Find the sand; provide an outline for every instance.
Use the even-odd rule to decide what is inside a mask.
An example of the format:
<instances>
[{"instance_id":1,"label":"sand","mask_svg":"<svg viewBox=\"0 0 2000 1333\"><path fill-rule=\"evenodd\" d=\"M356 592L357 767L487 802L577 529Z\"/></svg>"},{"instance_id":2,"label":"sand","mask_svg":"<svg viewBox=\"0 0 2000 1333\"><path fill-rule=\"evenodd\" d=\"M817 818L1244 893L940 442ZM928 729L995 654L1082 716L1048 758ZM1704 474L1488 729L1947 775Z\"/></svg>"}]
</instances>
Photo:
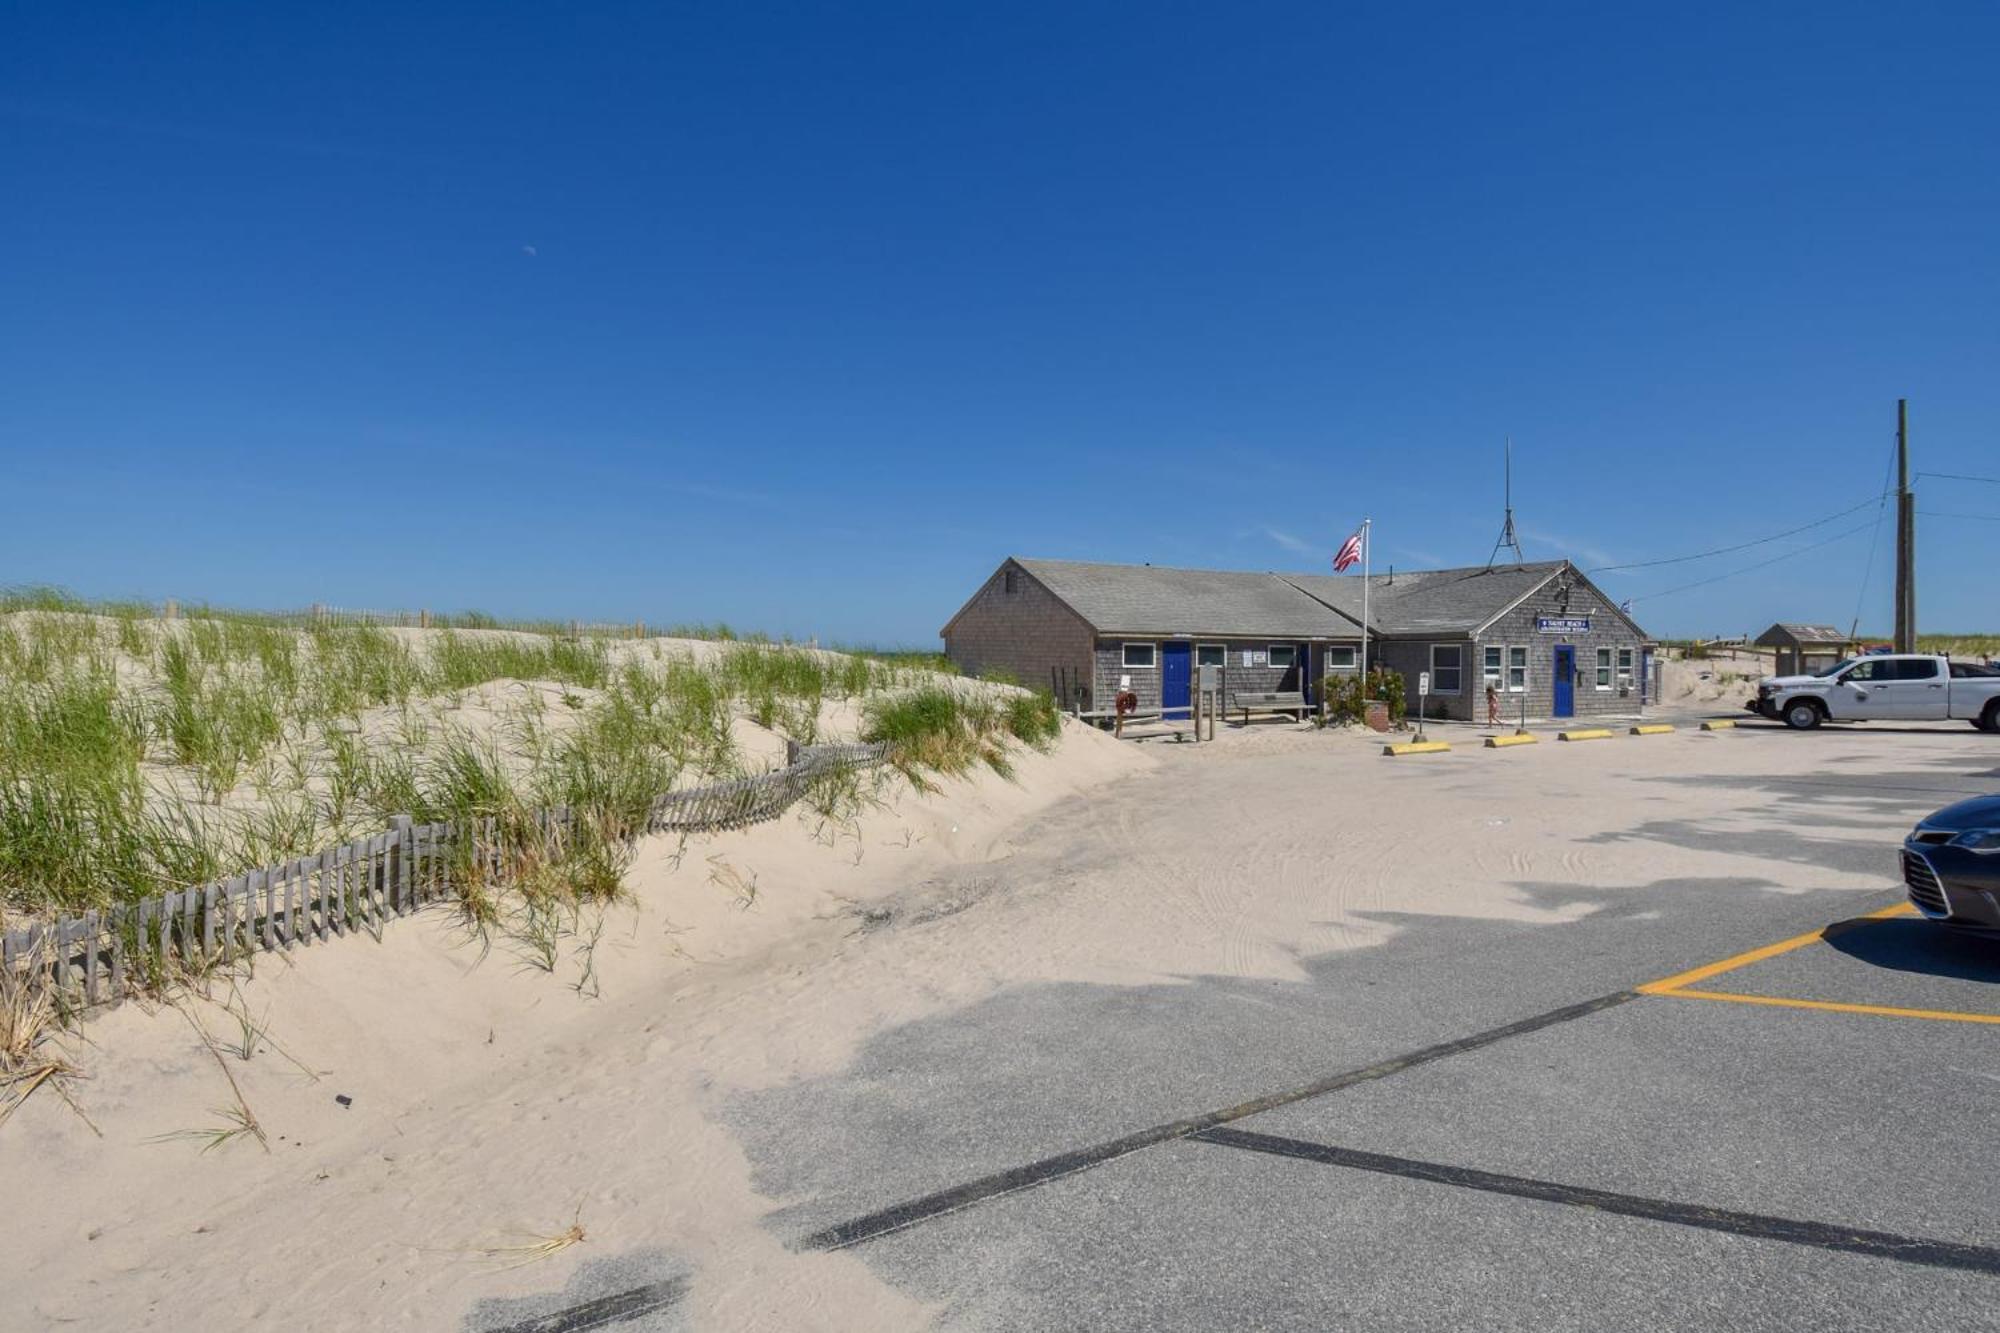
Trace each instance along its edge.
<instances>
[{"instance_id":1,"label":"sand","mask_svg":"<svg viewBox=\"0 0 2000 1333\"><path fill-rule=\"evenodd\" d=\"M1738 708L1755 695L1757 681L1775 671L1772 653L1747 649L1735 651L1719 651L1709 659L1693 660L1668 659L1661 662L1663 703L1667 706L1712 706L1722 709Z\"/></svg>"},{"instance_id":2,"label":"sand","mask_svg":"<svg viewBox=\"0 0 2000 1333\"><path fill-rule=\"evenodd\" d=\"M240 1138L212 1152L154 1136L217 1123L229 1089L183 1012L128 1006L92 1023L80 1098L104 1133L97 1139L56 1098L37 1095L0 1133L0 1164L16 1200L0 1265L15 1310L34 1322L124 1329L451 1328L481 1301L559 1290L588 1259L657 1254L693 1276L687 1302L697 1328L925 1328L937 1313L881 1282L857 1255L793 1253L766 1218L791 1201L763 1196L721 1110L744 1093L843 1069L870 1035L1038 980L1151 986L1210 976L1304 979L1304 960L1381 943L1411 914L1563 922L1664 877L1744 879L1759 893L1841 886L1842 875L1728 851L1738 818L1733 783L1688 781L1689 769L1750 779L1773 762L1755 737L1675 737L1664 743L1456 753L1422 767L1378 758L1379 739L1272 729L1217 746L1120 743L1069 722L1054 754L1023 756L1013 784L989 774L922 796L892 786L856 827L832 831L795 818L742 834L644 846L632 874L636 904L606 917L589 985L573 940L552 976L499 945L483 957L441 912L260 964L238 999L314 1077L270 1049L227 1062L270 1137L270 1154ZM512 1248L575 1223L586 1241L526 1266ZM1671 844L1633 833L1662 817L1717 832ZM185 1006L222 1042L237 1039L237 1023L217 1004ZM1858 818L1855 839L1882 837Z\"/></svg>"}]
</instances>

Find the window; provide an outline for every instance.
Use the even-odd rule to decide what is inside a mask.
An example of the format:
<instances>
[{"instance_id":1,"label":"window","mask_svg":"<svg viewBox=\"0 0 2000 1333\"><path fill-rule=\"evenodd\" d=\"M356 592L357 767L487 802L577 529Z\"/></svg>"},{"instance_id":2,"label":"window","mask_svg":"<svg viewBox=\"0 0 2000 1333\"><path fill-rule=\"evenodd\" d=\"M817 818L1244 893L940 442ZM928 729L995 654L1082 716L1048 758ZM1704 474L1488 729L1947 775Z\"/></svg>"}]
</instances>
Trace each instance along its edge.
<instances>
[{"instance_id":1,"label":"window","mask_svg":"<svg viewBox=\"0 0 2000 1333\"><path fill-rule=\"evenodd\" d=\"M1863 660L1853 667L1842 679L1844 683L1867 683L1884 681L1892 678L1887 669L1890 664L1883 660Z\"/></svg>"},{"instance_id":2,"label":"window","mask_svg":"<svg viewBox=\"0 0 2000 1333\"><path fill-rule=\"evenodd\" d=\"M1455 695L1461 692L1462 660L1462 646L1455 644L1433 644L1430 651L1431 661L1432 693L1442 695Z\"/></svg>"},{"instance_id":3,"label":"window","mask_svg":"<svg viewBox=\"0 0 2000 1333\"><path fill-rule=\"evenodd\" d=\"M1357 663L1357 650L1354 646L1332 645L1324 650L1324 666L1327 673L1355 671Z\"/></svg>"},{"instance_id":4,"label":"window","mask_svg":"<svg viewBox=\"0 0 2000 1333\"><path fill-rule=\"evenodd\" d=\"M1128 669L1153 669L1155 665L1156 644L1150 643L1140 643L1128 642L1123 644L1123 666Z\"/></svg>"},{"instance_id":5,"label":"window","mask_svg":"<svg viewBox=\"0 0 2000 1333\"><path fill-rule=\"evenodd\" d=\"M1221 667L1226 665L1226 646L1218 644L1203 644L1196 647L1196 665Z\"/></svg>"},{"instance_id":6,"label":"window","mask_svg":"<svg viewBox=\"0 0 2000 1333\"><path fill-rule=\"evenodd\" d=\"M1482 682L1484 687L1499 690L1503 684L1504 656L1504 648L1500 646L1485 646L1482 653Z\"/></svg>"},{"instance_id":7,"label":"window","mask_svg":"<svg viewBox=\"0 0 2000 1333\"><path fill-rule=\"evenodd\" d=\"M1016 570L1009 568L1004 573L1004 593L1009 594L1014 594L1018 592L1018 575Z\"/></svg>"},{"instance_id":8,"label":"window","mask_svg":"<svg viewBox=\"0 0 2000 1333\"><path fill-rule=\"evenodd\" d=\"M1633 650L1628 647L1617 648L1617 683L1621 693L1629 693L1633 685Z\"/></svg>"},{"instance_id":9,"label":"window","mask_svg":"<svg viewBox=\"0 0 2000 1333\"><path fill-rule=\"evenodd\" d=\"M1510 646L1508 651L1507 688L1508 692L1525 692L1527 685L1527 672L1528 648L1524 646Z\"/></svg>"},{"instance_id":10,"label":"window","mask_svg":"<svg viewBox=\"0 0 2000 1333\"><path fill-rule=\"evenodd\" d=\"M1890 660L1887 664L1893 673L1888 678L1898 680L1934 680L1938 676L1936 659L1926 658L1903 658Z\"/></svg>"},{"instance_id":11,"label":"window","mask_svg":"<svg viewBox=\"0 0 2000 1333\"><path fill-rule=\"evenodd\" d=\"M1270 645L1268 653L1269 665L1274 668L1289 670L1295 665L1296 649L1294 645L1285 644L1283 645Z\"/></svg>"},{"instance_id":12,"label":"window","mask_svg":"<svg viewBox=\"0 0 2000 1333\"><path fill-rule=\"evenodd\" d=\"M1608 690L1612 688L1613 661L1611 648L1597 648L1596 653L1596 669L1595 688L1599 690Z\"/></svg>"}]
</instances>

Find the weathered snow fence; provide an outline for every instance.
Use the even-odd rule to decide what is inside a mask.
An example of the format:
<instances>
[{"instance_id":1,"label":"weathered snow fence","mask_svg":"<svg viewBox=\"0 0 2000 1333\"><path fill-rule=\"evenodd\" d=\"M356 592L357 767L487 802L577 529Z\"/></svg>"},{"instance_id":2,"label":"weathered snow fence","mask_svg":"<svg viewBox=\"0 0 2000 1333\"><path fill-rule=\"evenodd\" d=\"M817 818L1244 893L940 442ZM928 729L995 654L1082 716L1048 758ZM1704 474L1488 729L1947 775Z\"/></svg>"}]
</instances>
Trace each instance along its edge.
<instances>
[{"instance_id":1,"label":"weathered snow fence","mask_svg":"<svg viewBox=\"0 0 2000 1333\"><path fill-rule=\"evenodd\" d=\"M300 858L102 912L95 911L0 934L0 967L42 971L64 1006L78 1009L119 1002L134 985L264 952L285 951L362 929L378 937L386 922L455 894L454 876L461 866L491 877L502 871L501 829L496 817L421 825L397 815L386 831ZM706 832L741 828L776 818L803 797L816 779L848 769L874 767L886 759L885 744L791 747L789 764L778 771L662 794L651 804L644 832ZM574 812L563 808L538 812L534 819L545 841L558 845L572 829Z\"/></svg>"}]
</instances>

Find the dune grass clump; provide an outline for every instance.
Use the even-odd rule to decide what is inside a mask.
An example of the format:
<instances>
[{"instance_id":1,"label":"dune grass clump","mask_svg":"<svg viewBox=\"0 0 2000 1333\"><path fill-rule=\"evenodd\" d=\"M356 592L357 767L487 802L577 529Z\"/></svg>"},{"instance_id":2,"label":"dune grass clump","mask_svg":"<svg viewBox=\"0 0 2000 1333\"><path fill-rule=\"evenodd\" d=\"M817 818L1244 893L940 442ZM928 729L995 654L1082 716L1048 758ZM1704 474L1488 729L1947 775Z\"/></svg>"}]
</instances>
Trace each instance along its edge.
<instances>
[{"instance_id":1,"label":"dune grass clump","mask_svg":"<svg viewBox=\"0 0 2000 1333\"><path fill-rule=\"evenodd\" d=\"M169 619L138 605L84 603L53 588L0 592L0 912L66 913L127 903L297 857L383 827L392 815L493 827L499 847L467 871L471 915L498 921L500 889L572 904L611 898L657 797L678 787L747 774L736 731L745 718L804 746L823 742L829 708L859 700L870 738L893 739L898 767L921 785L927 773L1009 768L1010 744L1047 745L1059 727L1052 700L1018 692L940 686L930 655L830 653L707 626L719 650L699 656L619 648L608 636L484 631L491 618L464 614L421 636L368 624L193 609ZM847 825L877 788L844 772L820 775L804 803L823 828ZM554 808L573 815L557 837L537 815ZM498 681L521 684L473 699L466 693Z\"/></svg>"},{"instance_id":2,"label":"dune grass clump","mask_svg":"<svg viewBox=\"0 0 2000 1333\"><path fill-rule=\"evenodd\" d=\"M1061 726L1061 714L1052 693L1038 689L1008 696L1004 705L1006 728L1016 739L1038 750L1045 750L1059 738Z\"/></svg>"},{"instance_id":3,"label":"dune grass clump","mask_svg":"<svg viewBox=\"0 0 2000 1333\"><path fill-rule=\"evenodd\" d=\"M863 739L888 743L890 760L917 786L925 786L925 770L960 776L982 763L1003 776L1013 774L1006 744L1009 738L1043 749L1059 734L1060 720L1053 699L1044 694L1020 693L998 699L991 694L935 684L872 699L866 707Z\"/></svg>"},{"instance_id":4,"label":"dune grass clump","mask_svg":"<svg viewBox=\"0 0 2000 1333\"><path fill-rule=\"evenodd\" d=\"M440 636L429 658L430 692L460 690L497 680L549 680L592 688L603 686L610 672L604 646L599 642L550 638L537 642L514 637L471 636L447 631Z\"/></svg>"},{"instance_id":5,"label":"dune grass clump","mask_svg":"<svg viewBox=\"0 0 2000 1333\"><path fill-rule=\"evenodd\" d=\"M65 1085L81 1071L54 1046L66 1018L60 997L48 983L42 957L32 955L16 967L0 968L0 1125L39 1088L49 1085L81 1116L82 1112ZM84 1122L95 1130L87 1116Z\"/></svg>"}]
</instances>

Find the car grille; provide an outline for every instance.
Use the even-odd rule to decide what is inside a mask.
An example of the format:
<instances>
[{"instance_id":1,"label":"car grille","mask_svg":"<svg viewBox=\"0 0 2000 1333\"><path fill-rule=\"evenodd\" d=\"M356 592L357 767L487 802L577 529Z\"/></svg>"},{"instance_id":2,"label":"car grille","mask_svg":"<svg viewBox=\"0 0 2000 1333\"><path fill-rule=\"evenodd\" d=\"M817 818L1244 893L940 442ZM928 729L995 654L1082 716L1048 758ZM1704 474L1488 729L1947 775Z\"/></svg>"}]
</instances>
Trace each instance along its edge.
<instances>
[{"instance_id":1,"label":"car grille","mask_svg":"<svg viewBox=\"0 0 2000 1333\"><path fill-rule=\"evenodd\" d=\"M1944 829L1942 830L1919 830L1913 836L1916 841L1930 845L1942 845L1950 842L1957 834L1954 830Z\"/></svg>"},{"instance_id":2,"label":"car grille","mask_svg":"<svg viewBox=\"0 0 2000 1333\"><path fill-rule=\"evenodd\" d=\"M1949 905L1937 874L1925 858L1905 850L1902 855L1904 877L1911 901L1928 916L1945 917L1950 915Z\"/></svg>"}]
</instances>

